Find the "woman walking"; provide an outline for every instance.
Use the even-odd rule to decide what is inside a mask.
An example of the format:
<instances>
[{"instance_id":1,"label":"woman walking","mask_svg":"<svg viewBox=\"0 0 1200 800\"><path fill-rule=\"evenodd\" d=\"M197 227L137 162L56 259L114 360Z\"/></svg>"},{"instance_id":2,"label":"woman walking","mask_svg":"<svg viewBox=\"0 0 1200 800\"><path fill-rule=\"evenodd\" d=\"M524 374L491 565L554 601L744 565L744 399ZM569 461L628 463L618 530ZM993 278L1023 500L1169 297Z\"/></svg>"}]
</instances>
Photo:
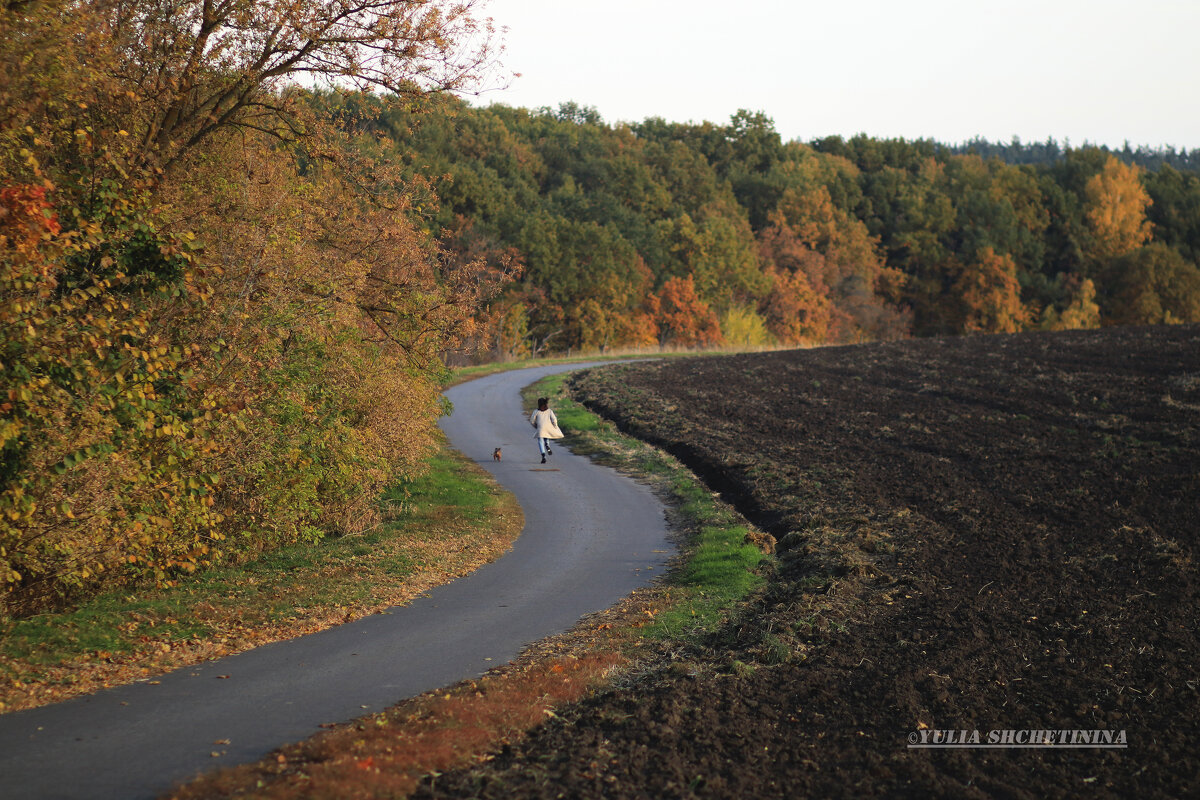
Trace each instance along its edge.
<instances>
[{"instance_id":1,"label":"woman walking","mask_svg":"<svg viewBox=\"0 0 1200 800\"><path fill-rule=\"evenodd\" d=\"M535 430L535 435L541 455L541 463L547 463L546 455L551 455L550 440L563 438L563 434L559 428L556 417L553 411L549 409L547 398L538 398L538 409L531 415L530 421Z\"/></svg>"}]
</instances>

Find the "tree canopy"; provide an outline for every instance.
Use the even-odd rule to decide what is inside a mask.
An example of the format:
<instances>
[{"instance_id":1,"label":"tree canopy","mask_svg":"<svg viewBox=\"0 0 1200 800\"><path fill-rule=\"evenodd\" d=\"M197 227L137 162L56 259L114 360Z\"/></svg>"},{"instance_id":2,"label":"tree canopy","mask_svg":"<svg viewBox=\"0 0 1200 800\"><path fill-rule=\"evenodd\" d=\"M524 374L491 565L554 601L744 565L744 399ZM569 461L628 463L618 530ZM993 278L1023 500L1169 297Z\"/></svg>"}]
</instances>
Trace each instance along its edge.
<instances>
[{"instance_id":1,"label":"tree canopy","mask_svg":"<svg viewBox=\"0 0 1200 800\"><path fill-rule=\"evenodd\" d=\"M1157 172L1139 165L1151 151L1115 153L1103 148L1054 146L956 149L928 141L829 138L810 143L784 142L763 113L741 111L727 123L672 123L656 117L634 124L607 125L595 111L569 103L557 109L476 108L449 98L428 113L414 116L393 105L383 109L385 149L412 174L429 174L440 202L429 221L453 237L466 230L523 270L519 281L480 320L492 357L516 352L644 345L647 330L663 331L661 293L678 294L678 279L689 279L699 329L713 313L726 341L746 341L748 329L757 343L805 344L924 335L1090 326L1111 322L1162 321L1164 314L1131 312L1115 287L1116 262L1157 243L1180 255L1186 266L1167 270L1172 276L1194 266L1199 239L1200 175L1158 162ZM527 323L519 341L510 340L511 299L520 296ZM1012 164L998 156L1034 149L1047 156ZM1185 304L1174 303L1171 319L1190 320Z\"/></svg>"},{"instance_id":2,"label":"tree canopy","mask_svg":"<svg viewBox=\"0 0 1200 800\"><path fill-rule=\"evenodd\" d=\"M207 566L241 560L286 543L370 527L384 512L378 500L382 487L418 469L435 440L445 353L471 334L477 302L503 282L483 258L444 249L420 218L426 184L355 143L355 113L378 104L358 102L364 88L380 90L408 108L441 91L466 87L491 66L489 25L472 17L474 2L207 0L153 2L41 0L0 5L0 601L8 614L67 604L106 587L163 583ZM332 81L338 87L321 92L296 85L297 76Z\"/></svg>"}]
</instances>

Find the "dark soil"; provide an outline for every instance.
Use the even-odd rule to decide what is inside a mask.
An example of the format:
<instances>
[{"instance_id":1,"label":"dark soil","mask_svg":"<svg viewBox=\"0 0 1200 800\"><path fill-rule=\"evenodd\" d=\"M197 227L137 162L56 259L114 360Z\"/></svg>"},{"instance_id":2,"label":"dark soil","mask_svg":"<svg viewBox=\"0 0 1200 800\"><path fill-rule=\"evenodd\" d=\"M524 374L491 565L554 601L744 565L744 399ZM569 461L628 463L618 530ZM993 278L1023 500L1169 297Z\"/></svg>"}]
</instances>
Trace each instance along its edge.
<instances>
[{"instance_id":1,"label":"dark soil","mask_svg":"<svg viewBox=\"0 0 1200 800\"><path fill-rule=\"evenodd\" d=\"M721 635L551 721L483 766L428 779L417 797L608 797L1001 796L1184 797L1200 790L1196 551L1200 534L1200 326L918 341L640 364L594 372L578 381L577 393L625 429L673 452L779 542L775 573L765 594ZM910 738L942 730L988 733L1001 730L1123 730L1127 749L909 749Z\"/></svg>"}]
</instances>

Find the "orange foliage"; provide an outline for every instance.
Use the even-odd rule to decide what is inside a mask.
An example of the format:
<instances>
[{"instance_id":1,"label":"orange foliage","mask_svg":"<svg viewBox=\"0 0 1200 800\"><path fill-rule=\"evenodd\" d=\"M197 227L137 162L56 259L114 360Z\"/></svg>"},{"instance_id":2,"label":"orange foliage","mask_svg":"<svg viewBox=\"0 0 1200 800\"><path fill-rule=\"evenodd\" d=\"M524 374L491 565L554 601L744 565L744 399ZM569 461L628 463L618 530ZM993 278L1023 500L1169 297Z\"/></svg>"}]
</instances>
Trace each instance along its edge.
<instances>
[{"instance_id":1,"label":"orange foliage","mask_svg":"<svg viewBox=\"0 0 1200 800\"><path fill-rule=\"evenodd\" d=\"M822 260L808 259L804 262L814 271L819 270L819 284L810 273L809 279L815 290L826 287L830 305L827 339L849 341L867 338L890 338L907 333L907 320L893 305L899 298L905 275L899 270L885 266L864 223L834 204L826 186L818 186L805 191L788 188L771 218L772 226L778 229L787 228L800 244L822 255Z\"/></svg>"},{"instance_id":2,"label":"orange foliage","mask_svg":"<svg viewBox=\"0 0 1200 800\"><path fill-rule=\"evenodd\" d=\"M57 214L47 200L47 188L43 186L18 185L0 189L0 247L12 247L29 258L37 246L45 238L55 237L61 230Z\"/></svg>"},{"instance_id":3,"label":"orange foliage","mask_svg":"<svg viewBox=\"0 0 1200 800\"><path fill-rule=\"evenodd\" d=\"M773 280L771 290L760 306L770 332L783 342L795 344L823 342L828 336L831 314L828 290L824 283L825 258L802 243L797 235L777 218L772 225L762 231L759 237L759 256L767 274Z\"/></svg>"},{"instance_id":4,"label":"orange foliage","mask_svg":"<svg viewBox=\"0 0 1200 800\"><path fill-rule=\"evenodd\" d=\"M625 323L625 344L635 347L651 347L658 344L658 327L650 313L646 311L638 311L627 317Z\"/></svg>"},{"instance_id":5,"label":"orange foliage","mask_svg":"<svg viewBox=\"0 0 1200 800\"><path fill-rule=\"evenodd\" d=\"M986 247L969 263L963 267L955 287L963 308L962 331L991 333L1020 331L1030 322L1030 312L1021 302L1019 285L1016 275L1016 265L1010 255L997 253L990 247Z\"/></svg>"},{"instance_id":6,"label":"orange foliage","mask_svg":"<svg viewBox=\"0 0 1200 800\"><path fill-rule=\"evenodd\" d=\"M693 279L690 275L685 278L672 278L667 280L658 294L649 296L646 304L647 314L656 327L658 340L661 345L696 346L712 346L722 344L723 339L717 315L697 294Z\"/></svg>"},{"instance_id":7,"label":"orange foliage","mask_svg":"<svg viewBox=\"0 0 1200 800\"><path fill-rule=\"evenodd\" d=\"M802 271L788 272L769 265L766 270L772 281L772 290L761 307L769 331L782 342L793 344L812 344L824 342L829 331L830 309L827 298L815 292Z\"/></svg>"}]
</instances>

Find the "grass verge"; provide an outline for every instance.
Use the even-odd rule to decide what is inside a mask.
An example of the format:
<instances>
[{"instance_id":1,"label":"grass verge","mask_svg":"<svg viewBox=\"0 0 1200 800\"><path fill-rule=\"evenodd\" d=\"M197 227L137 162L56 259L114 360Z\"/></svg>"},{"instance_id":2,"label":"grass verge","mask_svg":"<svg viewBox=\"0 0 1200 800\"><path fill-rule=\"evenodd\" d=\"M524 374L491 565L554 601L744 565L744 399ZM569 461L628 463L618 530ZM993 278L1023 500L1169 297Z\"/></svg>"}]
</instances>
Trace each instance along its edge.
<instances>
[{"instance_id":1,"label":"grass verge","mask_svg":"<svg viewBox=\"0 0 1200 800\"><path fill-rule=\"evenodd\" d=\"M523 527L523 515L513 496L499 489L482 469L448 449L431 457L425 475L392 488L383 499L402 510L373 531L284 548L240 566L211 570L163 590L106 593L69 612L0 620L0 712L37 706L118 684L147 679L179 667L319 630L393 606L496 558L507 549Z\"/></svg>"},{"instance_id":2,"label":"grass verge","mask_svg":"<svg viewBox=\"0 0 1200 800\"><path fill-rule=\"evenodd\" d=\"M549 397L573 452L588 455L651 484L667 500L681 551L664 584L638 591L614 607L587 617L568 633L536 643L520 658L483 677L407 700L386 711L338 726L306 741L287 746L262 761L211 773L169 795L180 800L228 797L284 798L405 797L427 776L487 760L493 752L521 738L533 726L557 715L556 710L662 659L662 653L712 633L763 580L753 571L765 557L756 543L764 539L675 460L645 443L624 436L568 397L561 374L528 387L524 394L530 410L539 396Z\"/></svg>"},{"instance_id":3,"label":"grass verge","mask_svg":"<svg viewBox=\"0 0 1200 800\"><path fill-rule=\"evenodd\" d=\"M544 358L535 358L509 362L494 362L471 366L453 368L448 386L456 385L464 382L496 373L532 367L611 360L615 361L644 359L648 357L655 358L681 357L701 354L688 352L666 353L651 353L633 352L625 354L598 354Z\"/></svg>"},{"instance_id":4,"label":"grass verge","mask_svg":"<svg viewBox=\"0 0 1200 800\"><path fill-rule=\"evenodd\" d=\"M591 457L651 485L668 504L674 528L682 534L679 538L680 555L668 577L669 601L656 616L655 624L642 631L642 635L675 638L714 631L731 608L761 585L762 579L754 572L764 554L757 543L766 539L675 459L652 445L619 433L613 424L600 418L571 398L567 386L569 374L551 375L525 389L523 395L529 410L535 407L537 397L548 397L573 452Z\"/></svg>"},{"instance_id":5,"label":"grass verge","mask_svg":"<svg viewBox=\"0 0 1200 800\"><path fill-rule=\"evenodd\" d=\"M613 361L675 358L765 351L792 348L772 346L762 346L740 347L734 346L700 349L666 346L616 351L584 353L568 356L529 358L517 361L497 362L454 368L450 370L451 376L448 386L457 384L473 379L500 372L531 367L601 361Z\"/></svg>"},{"instance_id":6,"label":"grass verge","mask_svg":"<svg viewBox=\"0 0 1200 800\"><path fill-rule=\"evenodd\" d=\"M517 671L511 670L406 701L386 711L365 717L297 744L285 746L259 762L226 769L205 776L169 794L170 800L205 800L228 797L252 797L262 800L368 798L400 798L408 796L425 777L487 757L483 754L519 738L527 730L555 715L554 707L580 699L599 683L618 657L603 653L583 657L547 659Z\"/></svg>"}]
</instances>

